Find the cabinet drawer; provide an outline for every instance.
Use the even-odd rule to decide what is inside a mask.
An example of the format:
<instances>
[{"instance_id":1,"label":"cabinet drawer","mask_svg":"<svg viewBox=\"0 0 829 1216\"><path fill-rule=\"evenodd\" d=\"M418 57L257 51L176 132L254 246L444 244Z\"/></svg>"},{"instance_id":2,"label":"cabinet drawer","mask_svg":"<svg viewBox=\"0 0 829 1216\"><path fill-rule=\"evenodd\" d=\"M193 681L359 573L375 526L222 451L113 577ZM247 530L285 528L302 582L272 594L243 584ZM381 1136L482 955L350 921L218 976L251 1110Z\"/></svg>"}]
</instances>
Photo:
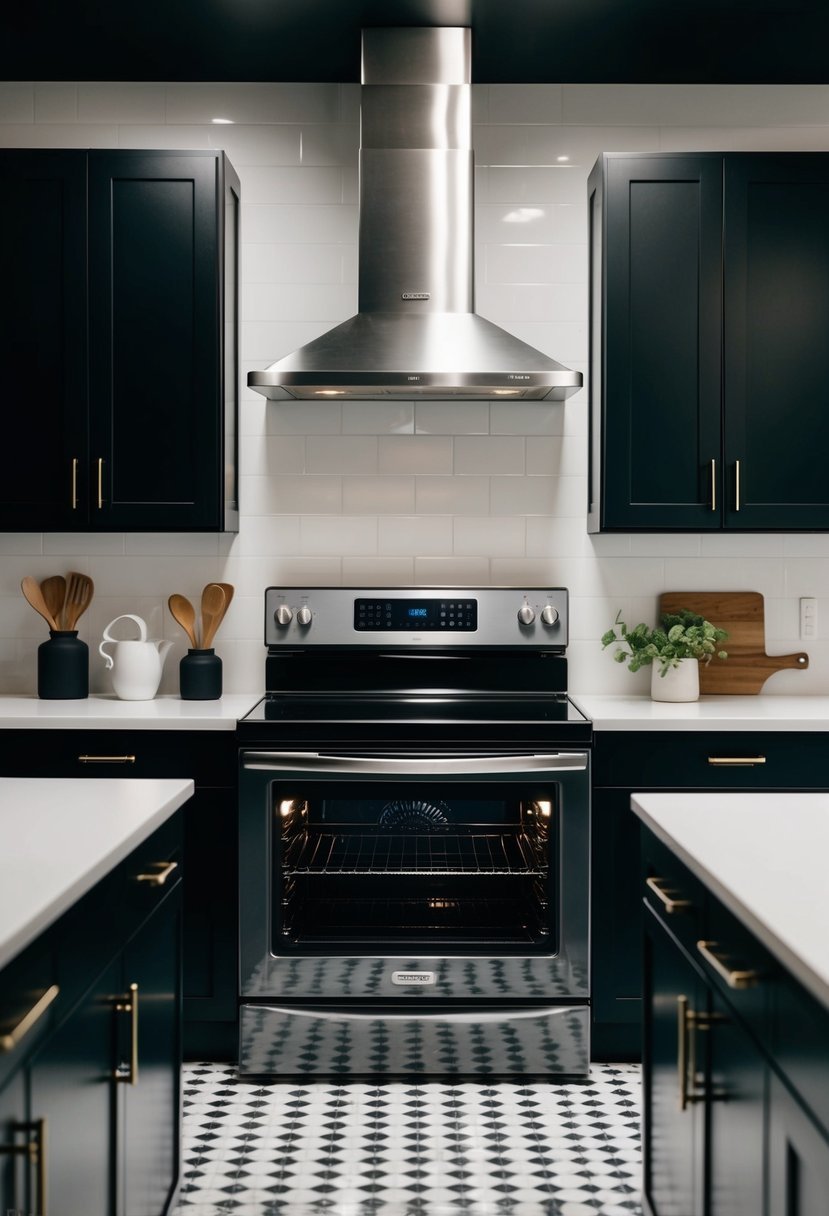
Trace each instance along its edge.
<instances>
[{"instance_id":1,"label":"cabinet drawer","mask_svg":"<svg viewBox=\"0 0 829 1216\"><path fill-rule=\"evenodd\" d=\"M829 789L829 733L784 734L773 732L653 732L638 740L628 732L602 732L594 737L593 770L594 784L599 787L622 787L634 790L699 788L706 789Z\"/></svg>"},{"instance_id":2,"label":"cabinet drawer","mask_svg":"<svg viewBox=\"0 0 829 1216\"><path fill-rule=\"evenodd\" d=\"M826 1047L829 1042L829 1010L822 1006L790 975L778 969L770 993L771 1015L771 1055L775 1065L821 1125L825 1135L829 1136L829 1054Z\"/></svg>"},{"instance_id":3,"label":"cabinet drawer","mask_svg":"<svg viewBox=\"0 0 829 1216\"><path fill-rule=\"evenodd\" d=\"M0 994L0 1088L54 1023L55 1015L65 1003L65 997L56 983L57 978L52 948L48 942L41 941L35 943L2 970L2 990Z\"/></svg>"},{"instance_id":4,"label":"cabinet drawer","mask_svg":"<svg viewBox=\"0 0 829 1216\"><path fill-rule=\"evenodd\" d=\"M704 936L695 943L694 955L710 983L718 988L731 1008L751 1031L761 1046L768 1049L770 996L776 970L775 962L749 930L710 893L708 897Z\"/></svg>"},{"instance_id":5,"label":"cabinet drawer","mask_svg":"<svg viewBox=\"0 0 829 1216\"><path fill-rule=\"evenodd\" d=\"M183 777L193 779L197 786L236 786L236 750L235 732L155 731L121 731L51 730L32 731L0 731L0 773L6 776L83 777Z\"/></svg>"},{"instance_id":6,"label":"cabinet drawer","mask_svg":"<svg viewBox=\"0 0 829 1216\"><path fill-rule=\"evenodd\" d=\"M668 849L649 831L643 829L643 876L642 894L644 901L685 948L693 955L696 942L702 937L705 923L706 892L699 882L673 853Z\"/></svg>"}]
</instances>

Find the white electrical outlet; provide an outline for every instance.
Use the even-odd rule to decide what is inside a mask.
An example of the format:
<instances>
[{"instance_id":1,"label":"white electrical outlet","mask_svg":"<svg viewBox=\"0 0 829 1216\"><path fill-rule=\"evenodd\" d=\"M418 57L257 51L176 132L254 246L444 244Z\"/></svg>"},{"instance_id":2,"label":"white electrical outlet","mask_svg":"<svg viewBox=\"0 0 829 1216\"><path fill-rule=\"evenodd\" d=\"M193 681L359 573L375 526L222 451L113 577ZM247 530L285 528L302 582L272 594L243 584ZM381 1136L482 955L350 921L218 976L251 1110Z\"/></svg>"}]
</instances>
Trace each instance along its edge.
<instances>
[{"instance_id":1,"label":"white electrical outlet","mask_svg":"<svg viewBox=\"0 0 829 1216\"><path fill-rule=\"evenodd\" d=\"M800 597L800 639L816 638L818 634L818 618L817 599L813 597Z\"/></svg>"}]
</instances>

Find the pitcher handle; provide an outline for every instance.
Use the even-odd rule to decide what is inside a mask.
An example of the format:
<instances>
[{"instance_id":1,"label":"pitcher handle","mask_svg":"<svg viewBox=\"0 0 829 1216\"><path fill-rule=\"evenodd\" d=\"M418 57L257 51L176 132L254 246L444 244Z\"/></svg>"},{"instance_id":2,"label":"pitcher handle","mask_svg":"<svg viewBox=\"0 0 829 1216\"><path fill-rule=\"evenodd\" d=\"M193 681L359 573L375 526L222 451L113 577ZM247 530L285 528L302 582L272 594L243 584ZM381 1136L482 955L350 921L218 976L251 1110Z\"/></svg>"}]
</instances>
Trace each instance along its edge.
<instances>
[{"instance_id":1,"label":"pitcher handle","mask_svg":"<svg viewBox=\"0 0 829 1216\"><path fill-rule=\"evenodd\" d=\"M114 618L105 628L103 632L103 639L98 648L100 653L105 659L107 669L111 669L114 664L113 658L103 647L108 643L116 643L119 639L112 637L109 631L119 621L123 619L129 619L135 622L139 628L139 641L147 642L147 629L145 621L136 615L127 613Z\"/></svg>"}]
</instances>

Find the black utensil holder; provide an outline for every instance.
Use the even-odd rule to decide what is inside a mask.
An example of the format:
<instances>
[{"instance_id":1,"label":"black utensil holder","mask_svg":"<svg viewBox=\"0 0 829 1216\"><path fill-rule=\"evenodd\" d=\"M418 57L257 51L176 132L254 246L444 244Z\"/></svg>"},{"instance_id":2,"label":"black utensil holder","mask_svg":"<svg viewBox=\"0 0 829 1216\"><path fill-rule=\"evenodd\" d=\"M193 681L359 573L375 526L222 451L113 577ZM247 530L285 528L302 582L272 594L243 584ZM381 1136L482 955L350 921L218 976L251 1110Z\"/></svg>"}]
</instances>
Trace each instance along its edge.
<instances>
[{"instance_id":1,"label":"black utensil holder","mask_svg":"<svg viewBox=\"0 0 829 1216\"><path fill-rule=\"evenodd\" d=\"M37 693L41 699L81 699L89 696L89 653L87 644L78 638L77 631L50 631L50 639L39 646L37 658Z\"/></svg>"},{"instance_id":2,"label":"black utensil holder","mask_svg":"<svg viewBox=\"0 0 829 1216\"><path fill-rule=\"evenodd\" d=\"M221 698L222 692L222 659L211 649L190 649L180 662L180 695L183 700L208 700Z\"/></svg>"}]
</instances>

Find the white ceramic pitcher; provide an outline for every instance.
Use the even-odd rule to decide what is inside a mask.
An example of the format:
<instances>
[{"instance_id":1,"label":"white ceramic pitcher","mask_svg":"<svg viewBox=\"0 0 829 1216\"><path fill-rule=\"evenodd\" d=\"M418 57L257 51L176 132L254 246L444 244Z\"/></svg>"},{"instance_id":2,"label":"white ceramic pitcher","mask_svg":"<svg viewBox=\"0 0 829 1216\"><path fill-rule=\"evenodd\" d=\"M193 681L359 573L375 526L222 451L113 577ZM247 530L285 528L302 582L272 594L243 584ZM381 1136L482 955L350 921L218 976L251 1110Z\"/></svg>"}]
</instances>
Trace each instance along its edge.
<instances>
[{"instance_id":1,"label":"white ceramic pitcher","mask_svg":"<svg viewBox=\"0 0 829 1216\"><path fill-rule=\"evenodd\" d=\"M148 640L146 622L134 614L122 614L108 624L103 633L103 639L99 646L99 651L105 659L107 668L112 670L113 688L118 698L129 700L145 700L154 698L160 683L164 660L173 643L168 640ZM110 631L115 624L122 619L132 620L139 626L139 640L121 640L111 636ZM110 643L114 645L114 654L110 655L105 646Z\"/></svg>"}]
</instances>

